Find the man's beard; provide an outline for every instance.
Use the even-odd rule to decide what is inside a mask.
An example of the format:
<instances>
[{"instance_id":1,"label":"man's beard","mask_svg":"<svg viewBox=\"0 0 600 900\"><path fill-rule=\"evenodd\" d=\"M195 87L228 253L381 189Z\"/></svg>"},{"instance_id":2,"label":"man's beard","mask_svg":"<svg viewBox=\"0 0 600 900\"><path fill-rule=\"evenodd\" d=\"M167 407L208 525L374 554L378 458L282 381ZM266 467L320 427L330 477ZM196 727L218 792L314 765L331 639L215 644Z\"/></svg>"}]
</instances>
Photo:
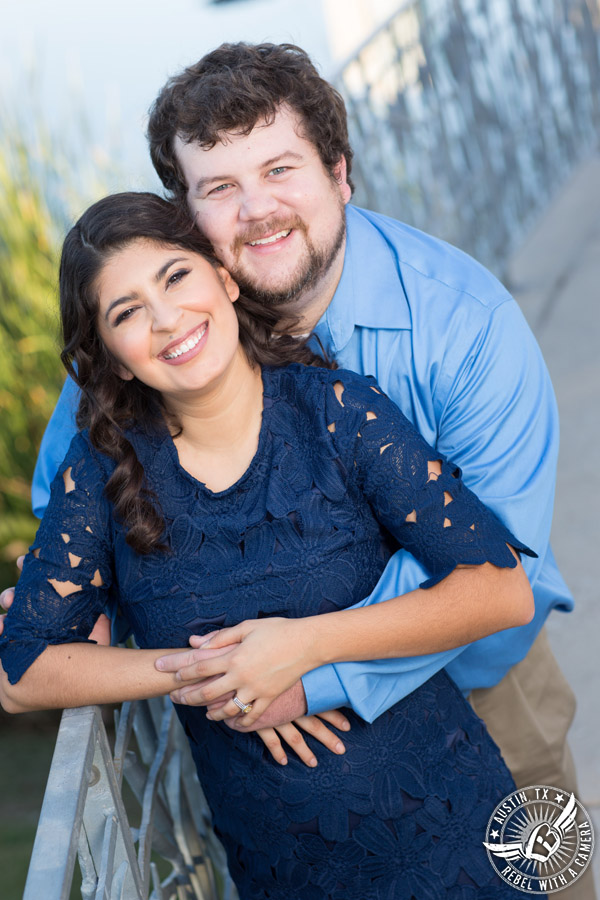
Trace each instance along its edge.
<instances>
[{"instance_id":1,"label":"man's beard","mask_svg":"<svg viewBox=\"0 0 600 900\"><path fill-rule=\"evenodd\" d=\"M266 235L292 229L304 233L305 251L298 267L289 277L289 282L285 285L274 289L265 288L250 279L242 267L230 266L229 271L243 294L269 307L276 307L290 304L315 287L328 271L336 258L344 243L346 231L345 211L342 205L339 226L331 245L316 248L308 236L307 228L298 216L292 223L269 222L261 228L261 234L247 233L237 238L232 248L234 256L239 258L243 245L253 240L257 240Z\"/></svg>"}]
</instances>

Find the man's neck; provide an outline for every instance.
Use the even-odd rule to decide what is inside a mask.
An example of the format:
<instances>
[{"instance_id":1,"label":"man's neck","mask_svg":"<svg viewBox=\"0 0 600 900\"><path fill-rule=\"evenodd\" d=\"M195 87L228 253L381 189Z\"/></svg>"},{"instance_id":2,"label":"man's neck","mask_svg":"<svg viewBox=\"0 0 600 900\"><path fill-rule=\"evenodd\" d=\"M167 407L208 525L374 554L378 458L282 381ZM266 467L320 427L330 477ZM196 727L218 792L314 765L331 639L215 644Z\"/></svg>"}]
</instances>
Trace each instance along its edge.
<instances>
[{"instance_id":1,"label":"man's neck","mask_svg":"<svg viewBox=\"0 0 600 900\"><path fill-rule=\"evenodd\" d=\"M340 280L344 265L346 238L343 242L331 265L317 284L303 291L287 303L278 308L282 318L277 331L285 332L296 335L305 334L312 332L331 302Z\"/></svg>"}]
</instances>

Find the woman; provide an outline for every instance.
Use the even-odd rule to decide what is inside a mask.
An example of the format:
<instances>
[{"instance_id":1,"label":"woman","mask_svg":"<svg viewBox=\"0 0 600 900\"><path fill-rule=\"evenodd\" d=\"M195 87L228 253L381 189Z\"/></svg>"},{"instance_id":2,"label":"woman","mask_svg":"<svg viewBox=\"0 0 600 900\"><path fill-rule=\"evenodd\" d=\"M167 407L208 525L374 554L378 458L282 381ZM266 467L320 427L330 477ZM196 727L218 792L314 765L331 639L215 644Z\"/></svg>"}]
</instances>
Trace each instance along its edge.
<instances>
[{"instance_id":1,"label":"woman","mask_svg":"<svg viewBox=\"0 0 600 900\"><path fill-rule=\"evenodd\" d=\"M182 685L154 665L168 648L183 648L191 636L267 617L286 647L262 643L259 649L277 671L279 692L321 662L398 655L419 638L419 607L449 602L459 591L473 596L473 621L465 624L464 641L530 620L532 596L514 550L531 554L461 483L458 470L428 447L370 378L301 364L318 362L308 348L288 338L271 338L276 316L247 302L196 231L177 221L170 204L150 194L124 194L102 200L85 213L64 241L60 280L64 361L83 391L78 420L82 426L54 482L51 501L26 563L1 641L2 703L8 711L110 702L167 694ZM454 684L441 672L368 726L355 716L345 756L328 755L314 771L293 758L284 769L270 761L257 738L208 719L196 707L177 706L241 898L389 898L470 896L505 896L511 889L495 883L481 842L488 816L514 785L495 745ZM370 592L399 542L417 556L433 575L419 590L371 608L343 611ZM230 714L254 701L259 715L273 691L255 676L256 649L246 631L217 693L238 691L223 709ZM97 646L86 641L109 588L116 593L141 650Z\"/></svg>"}]
</instances>

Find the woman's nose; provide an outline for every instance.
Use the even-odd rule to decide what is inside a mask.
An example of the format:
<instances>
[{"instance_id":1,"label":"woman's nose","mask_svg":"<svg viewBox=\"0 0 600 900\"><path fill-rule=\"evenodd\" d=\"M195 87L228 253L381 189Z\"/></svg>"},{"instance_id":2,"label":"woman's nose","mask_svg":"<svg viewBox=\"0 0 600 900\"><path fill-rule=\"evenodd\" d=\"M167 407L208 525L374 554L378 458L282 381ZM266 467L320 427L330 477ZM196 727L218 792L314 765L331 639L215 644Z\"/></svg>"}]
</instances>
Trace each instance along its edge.
<instances>
[{"instance_id":1,"label":"woman's nose","mask_svg":"<svg viewBox=\"0 0 600 900\"><path fill-rule=\"evenodd\" d=\"M181 315L181 311L178 307L168 303L164 302L153 308L152 325L153 331L158 331L174 333Z\"/></svg>"}]
</instances>

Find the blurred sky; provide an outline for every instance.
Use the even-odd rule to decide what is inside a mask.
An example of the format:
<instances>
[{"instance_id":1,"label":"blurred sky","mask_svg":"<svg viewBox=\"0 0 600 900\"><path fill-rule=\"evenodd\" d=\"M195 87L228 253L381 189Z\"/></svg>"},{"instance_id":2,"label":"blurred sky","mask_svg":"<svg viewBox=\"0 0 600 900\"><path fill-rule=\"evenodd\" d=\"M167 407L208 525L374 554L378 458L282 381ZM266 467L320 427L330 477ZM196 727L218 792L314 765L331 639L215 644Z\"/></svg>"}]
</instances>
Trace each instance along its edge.
<instances>
[{"instance_id":1,"label":"blurred sky","mask_svg":"<svg viewBox=\"0 0 600 900\"><path fill-rule=\"evenodd\" d=\"M0 102L10 109L18 108L24 119L39 107L55 133L68 135L67 124L79 119L83 111L91 128L94 143L120 157L121 174L131 189L159 186L147 157L144 133L147 110L165 80L223 41L287 41L300 44L312 55L326 77L333 65L327 39L322 0L249 0L211 5L205 0L96 0L0 0Z\"/></svg>"}]
</instances>

